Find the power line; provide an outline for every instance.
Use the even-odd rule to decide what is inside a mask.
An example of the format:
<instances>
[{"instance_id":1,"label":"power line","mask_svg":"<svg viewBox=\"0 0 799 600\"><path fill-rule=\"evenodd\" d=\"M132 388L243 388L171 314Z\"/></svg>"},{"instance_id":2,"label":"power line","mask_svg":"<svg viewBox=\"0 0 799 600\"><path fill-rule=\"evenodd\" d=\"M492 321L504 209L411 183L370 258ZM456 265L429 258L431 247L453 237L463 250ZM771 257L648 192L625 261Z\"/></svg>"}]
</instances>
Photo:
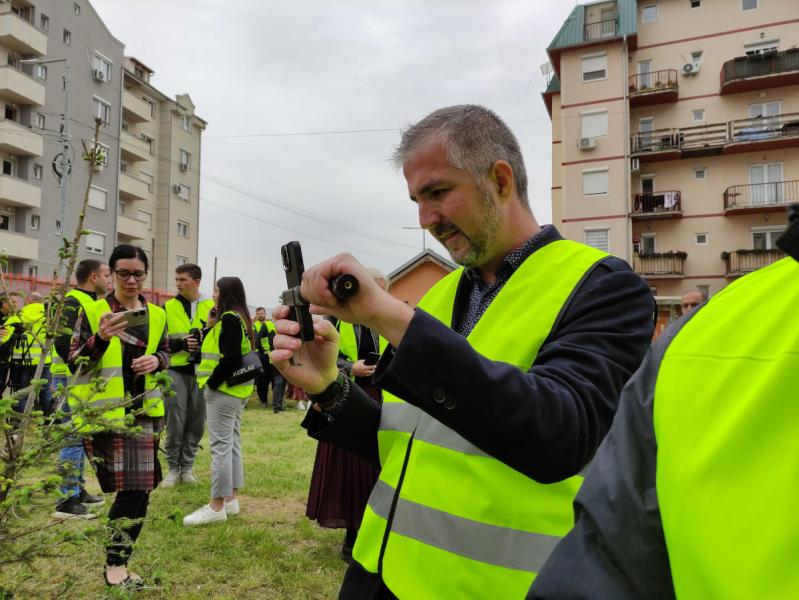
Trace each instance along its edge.
<instances>
[{"instance_id":1,"label":"power line","mask_svg":"<svg viewBox=\"0 0 799 600\"><path fill-rule=\"evenodd\" d=\"M211 135L205 136L211 138L250 138L273 137L313 136L326 135L353 134L394 132L401 131L401 128L382 128L378 129L362 129L340 130L326 130L318 131L296 132L274 133L252 134L228 135Z\"/></svg>"}]
</instances>

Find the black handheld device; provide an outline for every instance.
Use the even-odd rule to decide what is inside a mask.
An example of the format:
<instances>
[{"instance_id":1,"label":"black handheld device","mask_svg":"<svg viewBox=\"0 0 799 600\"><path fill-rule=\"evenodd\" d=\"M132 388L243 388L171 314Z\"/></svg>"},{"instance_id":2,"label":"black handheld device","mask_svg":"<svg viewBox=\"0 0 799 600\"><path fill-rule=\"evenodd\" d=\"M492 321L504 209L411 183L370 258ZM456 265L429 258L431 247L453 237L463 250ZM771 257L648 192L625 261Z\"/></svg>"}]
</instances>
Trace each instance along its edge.
<instances>
[{"instance_id":1,"label":"black handheld device","mask_svg":"<svg viewBox=\"0 0 799 600\"><path fill-rule=\"evenodd\" d=\"M298 322L300 326L300 338L304 341L314 340L313 322L308 305L302 298L299 293L304 267L300 242L292 241L281 247L282 262L286 276L287 290L282 293L282 302L290 307L290 319Z\"/></svg>"},{"instance_id":2,"label":"black handheld device","mask_svg":"<svg viewBox=\"0 0 799 600\"><path fill-rule=\"evenodd\" d=\"M364 360L364 365L371 366L376 365L379 361L381 354L377 352L369 352Z\"/></svg>"}]
</instances>

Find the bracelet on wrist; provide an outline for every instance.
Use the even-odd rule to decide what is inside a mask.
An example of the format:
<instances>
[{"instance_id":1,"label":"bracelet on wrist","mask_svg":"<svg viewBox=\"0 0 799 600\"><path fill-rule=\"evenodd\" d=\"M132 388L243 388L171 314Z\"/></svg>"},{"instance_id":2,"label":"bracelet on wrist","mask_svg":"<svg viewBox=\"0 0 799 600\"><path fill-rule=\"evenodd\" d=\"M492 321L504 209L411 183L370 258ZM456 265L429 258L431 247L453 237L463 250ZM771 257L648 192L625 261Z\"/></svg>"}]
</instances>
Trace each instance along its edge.
<instances>
[{"instance_id":1,"label":"bracelet on wrist","mask_svg":"<svg viewBox=\"0 0 799 600\"><path fill-rule=\"evenodd\" d=\"M318 394L309 394L309 398L314 403L318 403L323 412L332 413L338 405L339 411L350 391L350 378L340 369L336 378L327 388Z\"/></svg>"}]
</instances>

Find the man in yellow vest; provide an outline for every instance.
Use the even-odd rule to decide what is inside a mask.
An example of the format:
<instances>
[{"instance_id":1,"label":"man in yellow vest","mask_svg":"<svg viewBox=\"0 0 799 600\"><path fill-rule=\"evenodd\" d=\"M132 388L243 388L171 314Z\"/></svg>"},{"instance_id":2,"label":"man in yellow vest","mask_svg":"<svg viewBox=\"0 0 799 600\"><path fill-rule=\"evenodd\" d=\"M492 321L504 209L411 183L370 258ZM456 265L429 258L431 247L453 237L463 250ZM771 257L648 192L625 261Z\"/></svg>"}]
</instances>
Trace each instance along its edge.
<instances>
[{"instance_id":1,"label":"man in yellow vest","mask_svg":"<svg viewBox=\"0 0 799 600\"><path fill-rule=\"evenodd\" d=\"M271 379L271 367L268 357L264 348L259 342L266 329L266 309L263 307L256 307L255 316L252 321L253 330L253 334L255 338L257 352L261 361L263 372L257 376L254 382L259 400L263 407L266 408L268 404L268 390ZM276 407L275 412L279 412Z\"/></svg>"},{"instance_id":2,"label":"man in yellow vest","mask_svg":"<svg viewBox=\"0 0 799 600\"><path fill-rule=\"evenodd\" d=\"M437 283L414 309L382 290L351 255L339 255L306 271L301 290L314 312L365 325L386 339L391 346L382 355L372 381L383 389L382 408L335 367L339 339L329 321L315 322L316 340L303 345L285 306L276 310L278 332L271 358L288 380L309 392L317 410L309 410L304 423L313 437L340 445L381 465L380 477L369 499L340 598L522 598L553 547L573 524L572 502L584 469L610 426L620 390L643 358L653 332L655 303L647 286L623 261L597 249L563 239L552 225L538 225L528 204L526 173L519 145L509 128L492 111L470 104L439 109L406 131L393 158L402 168L422 226L432 233L462 267ZM361 289L347 301L338 301L329 290L329 281L345 273L357 277Z\"/></svg>"},{"instance_id":3,"label":"man in yellow vest","mask_svg":"<svg viewBox=\"0 0 799 600\"><path fill-rule=\"evenodd\" d=\"M577 525L555 550L527 597L538 599L590 599L686 598L708 599L799 598L799 406L796 383L799 370L799 322L795 316L799 292L799 205L795 205L792 223L776 244L789 256L736 281L668 329L653 346L637 373L623 390L619 410L610 433L598 451L575 503Z\"/></svg>"},{"instance_id":4,"label":"man in yellow vest","mask_svg":"<svg viewBox=\"0 0 799 600\"><path fill-rule=\"evenodd\" d=\"M195 484L199 480L192 470L205 425L205 402L197 384L196 369L200 362L201 331L206 327L209 313L214 304L213 299L203 297L199 291L202 275L201 269L197 264L188 263L176 267L175 280L178 293L175 297L166 301L163 307L166 313L171 361L168 372L171 378L174 395L165 399L166 429L166 444L165 449L169 472L161 483L162 487L173 487L178 483Z\"/></svg>"},{"instance_id":5,"label":"man in yellow vest","mask_svg":"<svg viewBox=\"0 0 799 600\"><path fill-rule=\"evenodd\" d=\"M46 415L50 415L53 411L50 383L50 369L52 361L51 355L42 356L46 332L46 309L41 292L28 292L27 302L20 310L17 316L9 317L6 324L6 336L10 335L9 326L15 329L17 334L24 330L23 334L17 336L11 358L11 389L15 392L29 386L34 376L40 361L44 361L40 378L48 381L47 385L42 387L36 399L34 408L41 411ZM24 408L26 398L22 397L17 401L15 409L21 412Z\"/></svg>"}]
</instances>

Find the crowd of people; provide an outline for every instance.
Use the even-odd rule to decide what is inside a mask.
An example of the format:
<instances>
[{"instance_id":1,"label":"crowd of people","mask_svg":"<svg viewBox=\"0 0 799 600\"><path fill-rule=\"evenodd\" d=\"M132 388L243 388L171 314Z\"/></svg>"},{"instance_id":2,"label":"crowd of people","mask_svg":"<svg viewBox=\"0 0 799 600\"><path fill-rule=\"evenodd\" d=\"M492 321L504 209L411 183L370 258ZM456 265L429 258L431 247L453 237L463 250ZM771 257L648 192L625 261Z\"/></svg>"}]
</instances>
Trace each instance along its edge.
<instances>
[{"instance_id":1,"label":"crowd of people","mask_svg":"<svg viewBox=\"0 0 799 600\"><path fill-rule=\"evenodd\" d=\"M323 526L346 529L341 554L349 563L339 596L344 600L407 598L787 598L799 595L795 507L799 449L795 377L799 363L799 332L790 317L799 278L799 210L778 245L790 256L732 284L709 300L695 289L681 296L683 316L651 344L658 308L647 285L622 259L562 237L553 225L539 225L529 205L524 163L516 137L491 110L464 104L437 110L406 130L394 154L423 227L437 238L461 267L434 284L414 309L390 294L386 277L344 253L307 269L300 290L316 315L313 339L303 340L287 305L249 315L243 284L236 276L216 280L213 300L200 296L200 267L185 264L176 270L178 295L162 308L147 303L141 292L148 270L147 254L133 246L117 246L107 265L85 260L78 268L78 285L67 300L74 311L73 333L57 339L52 378L74 376L74 410L82 400L108 409L105 418L113 422L133 413L138 432L82 428L60 457L73 466L64 478L60 514L90 514L85 505L101 500L85 492L78 462L90 456L103 493L115 493L108 517L125 520L107 546L105 578L108 585L138 585L141 579L126 568L154 487L197 483L193 466L206 425L211 453L210 501L183 520L188 527L223 521L242 510L237 494L244 484L240 429L244 406L253 391L265 406L272 386L273 411L280 413L289 394L304 401L303 428L318 441L306 515ZM47 309L31 301L16 313L11 296L3 299L3 341L16 335L15 318L33 331ZM331 282L343 274L359 280L358 292L344 301L330 291ZM164 421L168 470L163 480L156 452ZM43 411L52 410L52 395L43 388L36 402ZM173 392L166 392L156 373L168 372ZM107 378L102 390L89 389L98 375ZM46 358L29 349L28 366Z\"/></svg>"}]
</instances>

